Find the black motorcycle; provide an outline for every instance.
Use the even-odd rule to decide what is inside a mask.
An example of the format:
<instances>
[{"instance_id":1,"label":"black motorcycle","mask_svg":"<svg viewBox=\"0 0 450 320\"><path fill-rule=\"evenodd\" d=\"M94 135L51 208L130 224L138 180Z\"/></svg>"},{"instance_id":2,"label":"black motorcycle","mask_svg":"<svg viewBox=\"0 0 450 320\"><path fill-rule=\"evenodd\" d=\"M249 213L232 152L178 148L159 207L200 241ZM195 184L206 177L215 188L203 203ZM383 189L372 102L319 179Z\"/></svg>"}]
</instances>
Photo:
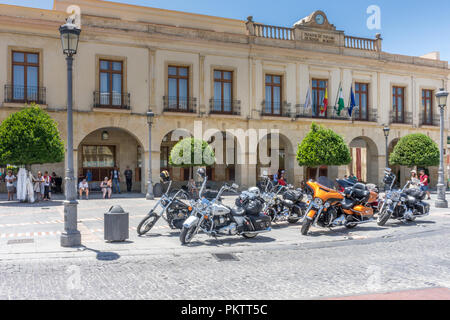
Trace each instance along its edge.
<instances>
[{"instance_id":1,"label":"black motorcycle","mask_svg":"<svg viewBox=\"0 0 450 320\"><path fill-rule=\"evenodd\" d=\"M236 208L231 208L221 203L220 198L225 191L237 192L238 185L229 186L224 184L214 200L210 201L203 197L200 191L200 200L191 203L193 210L191 215L184 223L182 231L180 235L180 240L183 245L187 244L192 241L195 235L201 232L213 237L239 235L249 239L256 237L258 234L271 231L271 222L269 217L261 213L264 205L264 200L257 195L251 192L243 192L239 197L239 201L236 201ZM206 182L207 178L204 169L199 169L198 173Z\"/></svg>"},{"instance_id":2,"label":"black motorcycle","mask_svg":"<svg viewBox=\"0 0 450 320\"><path fill-rule=\"evenodd\" d=\"M384 226L390 218L403 221L409 221L411 222L416 220L416 218L428 216L430 213L430 205L422 200L426 198L426 193L414 188L409 188L411 182L407 182L403 189L393 189L393 186L396 180L396 177L390 169L386 169L385 172L384 182L387 190L385 196L380 199L380 213L377 222L379 226Z\"/></svg>"}]
</instances>

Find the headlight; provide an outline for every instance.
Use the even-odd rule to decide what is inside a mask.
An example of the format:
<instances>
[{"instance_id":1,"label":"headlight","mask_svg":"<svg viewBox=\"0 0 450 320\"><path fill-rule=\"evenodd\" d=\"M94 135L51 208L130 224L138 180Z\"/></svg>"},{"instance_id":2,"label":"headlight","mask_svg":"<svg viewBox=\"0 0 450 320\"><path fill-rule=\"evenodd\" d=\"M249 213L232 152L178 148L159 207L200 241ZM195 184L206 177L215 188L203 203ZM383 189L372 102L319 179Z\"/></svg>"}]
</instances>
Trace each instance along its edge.
<instances>
[{"instance_id":1,"label":"headlight","mask_svg":"<svg viewBox=\"0 0 450 320\"><path fill-rule=\"evenodd\" d=\"M327 201L324 205L325 208L327 209L331 207L331 204L328 202Z\"/></svg>"},{"instance_id":2,"label":"headlight","mask_svg":"<svg viewBox=\"0 0 450 320\"><path fill-rule=\"evenodd\" d=\"M323 205L323 200L319 198L315 198L317 199L314 199L314 203L318 206L319 206L319 207Z\"/></svg>"}]
</instances>

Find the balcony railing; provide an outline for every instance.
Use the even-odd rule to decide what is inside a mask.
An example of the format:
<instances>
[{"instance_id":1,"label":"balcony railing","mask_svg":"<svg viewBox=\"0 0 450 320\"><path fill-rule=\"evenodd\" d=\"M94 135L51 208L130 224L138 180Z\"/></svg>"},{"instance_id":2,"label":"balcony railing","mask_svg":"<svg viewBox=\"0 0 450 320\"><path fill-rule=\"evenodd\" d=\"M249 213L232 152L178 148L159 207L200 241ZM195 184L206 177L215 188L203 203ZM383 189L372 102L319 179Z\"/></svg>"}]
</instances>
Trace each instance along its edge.
<instances>
[{"instance_id":1,"label":"balcony railing","mask_svg":"<svg viewBox=\"0 0 450 320\"><path fill-rule=\"evenodd\" d=\"M254 23L255 36L260 37L271 39L282 40L294 40L294 32L292 28L290 28L275 26Z\"/></svg>"},{"instance_id":2,"label":"balcony railing","mask_svg":"<svg viewBox=\"0 0 450 320\"><path fill-rule=\"evenodd\" d=\"M367 117L360 118L360 111L357 106L353 111L352 117L350 117L348 111L348 107L341 111L339 116L333 106L329 106L327 113L320 113L317 108L315 110L311 107L305 108L305 105L296 105L296 111L295 118L301 118L324 119L328 119L346 121L360 121L377 122L377 111L371 108Z\"/></svg>"},{"instance_id":3,"label":"balcony railing","mask_svg":"<svg viewBox=\"0 0 450 320\"><path fill-rule=\"evenodd\" d=\"M210 108L209 113L212 114L237 115L241 115L241 101L239 100L222 100L210 99Z\"/></svg>"},{"instance_id":4,"label":"balcony railing","mask_svg":"<svg viewBox=\"0 0 450 320\"><path fill-rule=\"evenodd\" d=\"M94 108L106 108L119 109L130 110L130 93L116 93L94 92Z\"/></svg>"},{"instance_id":5,"label":"balcony railing","mask_svg":"<svg viewBox=\"0 0 450 320\"><path fill-rule=\"evenodd\" d=\"M344 44L346 48L358 49L362 50L375 51L379 51L377 45L377 40L375 39L362 38L358 37L349 36L345 36L344 39Z\"/></svg>"},{"instance_id":6,"label":"balcony railing","mask_svg":"<svg viewBox=\"0 0 450 320\"><path fill-rule=\"evenodd\" d=\"M197 107L197 100L196 98L192 98L172 96L164 96L163 99L164 108L164 112L168 112L191 113L196 113Z\"/></svg>"},{"instance_id":7,"label":"balcony railing","mask_svg":"<svg viewBox=\"0 0 450 320\"><path fill-rule=\"evenodd\" d=\"M425 119L423 114L420 121L421 125L426 126L440 126L440 116L438 115L433 115L432 119Z\"/></svg>"},{"instance_id":8,"label":"balcony railing","mask_svg":"<svg viewBox=\"0 0 450 320\"><path fill-rule=\"evenodd\" d=\"M33 102L38 104L45 105L46 103L46 87L36 87L9 85L5 85L4 90L4 102L11 103L31 103Z\"/></svg>"},{"instance_id":9,"label":"balcony railing","mask_svg":"<svg viewBox=\"0 0 450 320\"><path fill-rule=\"evenodd\" d=\"M399 115L397 117L395 113L391 112L390 115L390 123L393 124L412 124L413 121L412 112L405 112L403 116Z\"/></svg>"},{"instance_id":10,"label":"balcony railing","mask_svg":"<svg viewBox=\"0 0 450 320\"><path fill-rule=\"evenodd\" d=\"M267 116L278 117L291 118L295 117L295 113L291 109L291 104L285 101L281 104L278 102L274 102L274 109L273 111L272 109L272 105L267 105L266 101L264 99L260 107L262 107L260 113L261 116ZM275 106L279 106L276 109ZM269 112L269 110L272 110L272 112Z\"/></svg>"}]
</instances>

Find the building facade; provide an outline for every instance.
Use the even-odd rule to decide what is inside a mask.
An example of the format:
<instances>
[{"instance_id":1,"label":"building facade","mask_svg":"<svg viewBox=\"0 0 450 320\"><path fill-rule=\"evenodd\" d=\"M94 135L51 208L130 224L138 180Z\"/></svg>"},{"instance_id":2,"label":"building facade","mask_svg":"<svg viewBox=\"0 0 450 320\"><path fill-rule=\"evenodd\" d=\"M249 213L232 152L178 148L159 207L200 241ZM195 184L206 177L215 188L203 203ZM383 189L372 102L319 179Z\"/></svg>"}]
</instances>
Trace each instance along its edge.
<instances>
[{"instance_id":1,"label":"building facade","mask_svg":"<svg viewBox=\"0 0 450 320\"><path fill-rule=\"evenodd\" d=\"M207 169L212 181L222 182L234 180L243 186L253 186L267 166L258 161L257 150L272 146L272 135L261 136L259 141L250 141L244 134L250 130L279 130L279 169L286 169L288 181L297 185L302 181L316 175L316 168L300 168L295 160L297 147L309 130L312 122L320 123L342 135L351 149L353 160L351 166L319 168L321 174L334 178L354 173L363 181L381 183L386 159L385 140L382 128L390 124L389 150L393 148L400 138L408 134L422 132L439 143L439 111L433 95L441 88L448 88L450 73L447 62L439 60L438 55L415 57L387 53L382 50L382 37L368 39L350 36L336 29L323 11L316 11L289 28L265 25L253 21L252 16L243 21L94 0L55 0L53 10L47 10L0 5L0 83L4 89L0 91L0 121L30 102L36 102L57 121L62 137L66 138L66 64L61 48L58 29L68 16L67 8L74 4L80 8L82 33L74 65L74 139L75 169L80 177L91 171L95 181L101 181L116 165L123 171L128 167L134 171L134 191L146 191L149 156L151 152L153 181L159 181L159 170L168 169L176 181L185 181L189 176L189 170L169 167L169 155L182 130L187 135L192 135L199 124L206 130L217 131L216 138L238 142L223 145L225 163ZM341 89L347 107L353 90L356 106L350 119L346 108L339 114L335 108ZM151 109L155 115L150 148L146 112ZM64 163L32 167L64 174ZM404 182L411 168L394 168ZM434 186L437 182L437 168L429 168ZM323 100L328 95L329 105L325 111ZM450 124L446 113L446 128ZM237 156L246 161L236 161Z\"/></svg>"}]
</instances>

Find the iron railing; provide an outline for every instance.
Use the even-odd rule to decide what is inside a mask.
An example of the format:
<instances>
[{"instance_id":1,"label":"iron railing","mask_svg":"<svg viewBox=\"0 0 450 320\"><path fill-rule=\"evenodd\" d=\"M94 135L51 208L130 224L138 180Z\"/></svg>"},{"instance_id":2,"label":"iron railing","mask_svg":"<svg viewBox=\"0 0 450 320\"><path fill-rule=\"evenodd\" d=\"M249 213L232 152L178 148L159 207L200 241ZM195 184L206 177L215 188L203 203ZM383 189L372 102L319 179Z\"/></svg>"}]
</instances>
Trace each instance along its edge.
<instances>
[{"instance_id":1,"label":"iron railing","mask_svg":"<svg viewBox=\"0 0 450 320\"><path fill-rule=\"evenodd\" d=\"M296 105L296 111L295 118L304 118L323 119L327 119L347 121L360 121L377 122L377 111L374 109L370 109L366 117L360 118L360 112L359 107L355 107L352 113L352 116L349 115L349 108L342 109L339 115L338 112L333 106L329 106L326 113L321 113L319 107L310 107L306 108L303 104L299 105Z\"/></svg>"},{"instance_id":2,"label":"iron railing","mask_svg":"<svg viewBox=\"0 0 450 320\"><path fill-rule=\"evenodd\" d=\"M210 99L210 107L209 114L214 114L235 115L241 115L241 101L239 100L224 100Z\"/></svg>"},{"instance_id":3,"label":"iron railing","mask_svg":"<svg viewBox=\"0 0 450 320\"><path fill-rule=\"evenodd\" d=\"M289 103L285 101L281 103L278 101L274 101L273 104L273 111L272 108L272 104L270 104L264 100L261 104L260 116L264 116L281 117L290 118L294 118L295 116L295 111L291 110L291 103Z\"/></svg>"},{"instance_id":4,"label":"iron railing","mask_svg":"<svg viewBox=\"0 0 450 320\"><path fill-rule=\"evenodd\" d=\"M11 103L31 103L33 102L38 104L45 105L46 103L46 88L44 87L24 86L20 86L8 84L4 86L4 102Z\"/></svg>"},{"instance_id":5,"label":"iron railing","mask_svg":"<svg viewBox=\"0 0 450 320\"><path fill-rule=\"evenodd\" d=\"M390 115L390 123L393 124L412 124L413 120L412 112L405 112L404 115L398 114L400 115L397 115L393 112L391 110Z\"/></svg>"},{"instance_id":6,"label":"iron railing","mask_svg":"<svg viewBox=\"0 0 450 320\"><path fill-rule=\"evenodd\" d=\"M171 96L164 96L163 98L164 112L169 112L192 113L196 113L197 105L197 100L198 99L194 98Z\"/></svg>"},{"instance_id":7,"label":"iron railing","mask_svg":"<svg viewBox=\"0 0 450 320\"><path fill-rule=\"evenodd\" d=\"M114 93L106 92L94 92L94 108L106 108L121 109L130 110L130 93Z\"/></svg>"}]
</instances>

